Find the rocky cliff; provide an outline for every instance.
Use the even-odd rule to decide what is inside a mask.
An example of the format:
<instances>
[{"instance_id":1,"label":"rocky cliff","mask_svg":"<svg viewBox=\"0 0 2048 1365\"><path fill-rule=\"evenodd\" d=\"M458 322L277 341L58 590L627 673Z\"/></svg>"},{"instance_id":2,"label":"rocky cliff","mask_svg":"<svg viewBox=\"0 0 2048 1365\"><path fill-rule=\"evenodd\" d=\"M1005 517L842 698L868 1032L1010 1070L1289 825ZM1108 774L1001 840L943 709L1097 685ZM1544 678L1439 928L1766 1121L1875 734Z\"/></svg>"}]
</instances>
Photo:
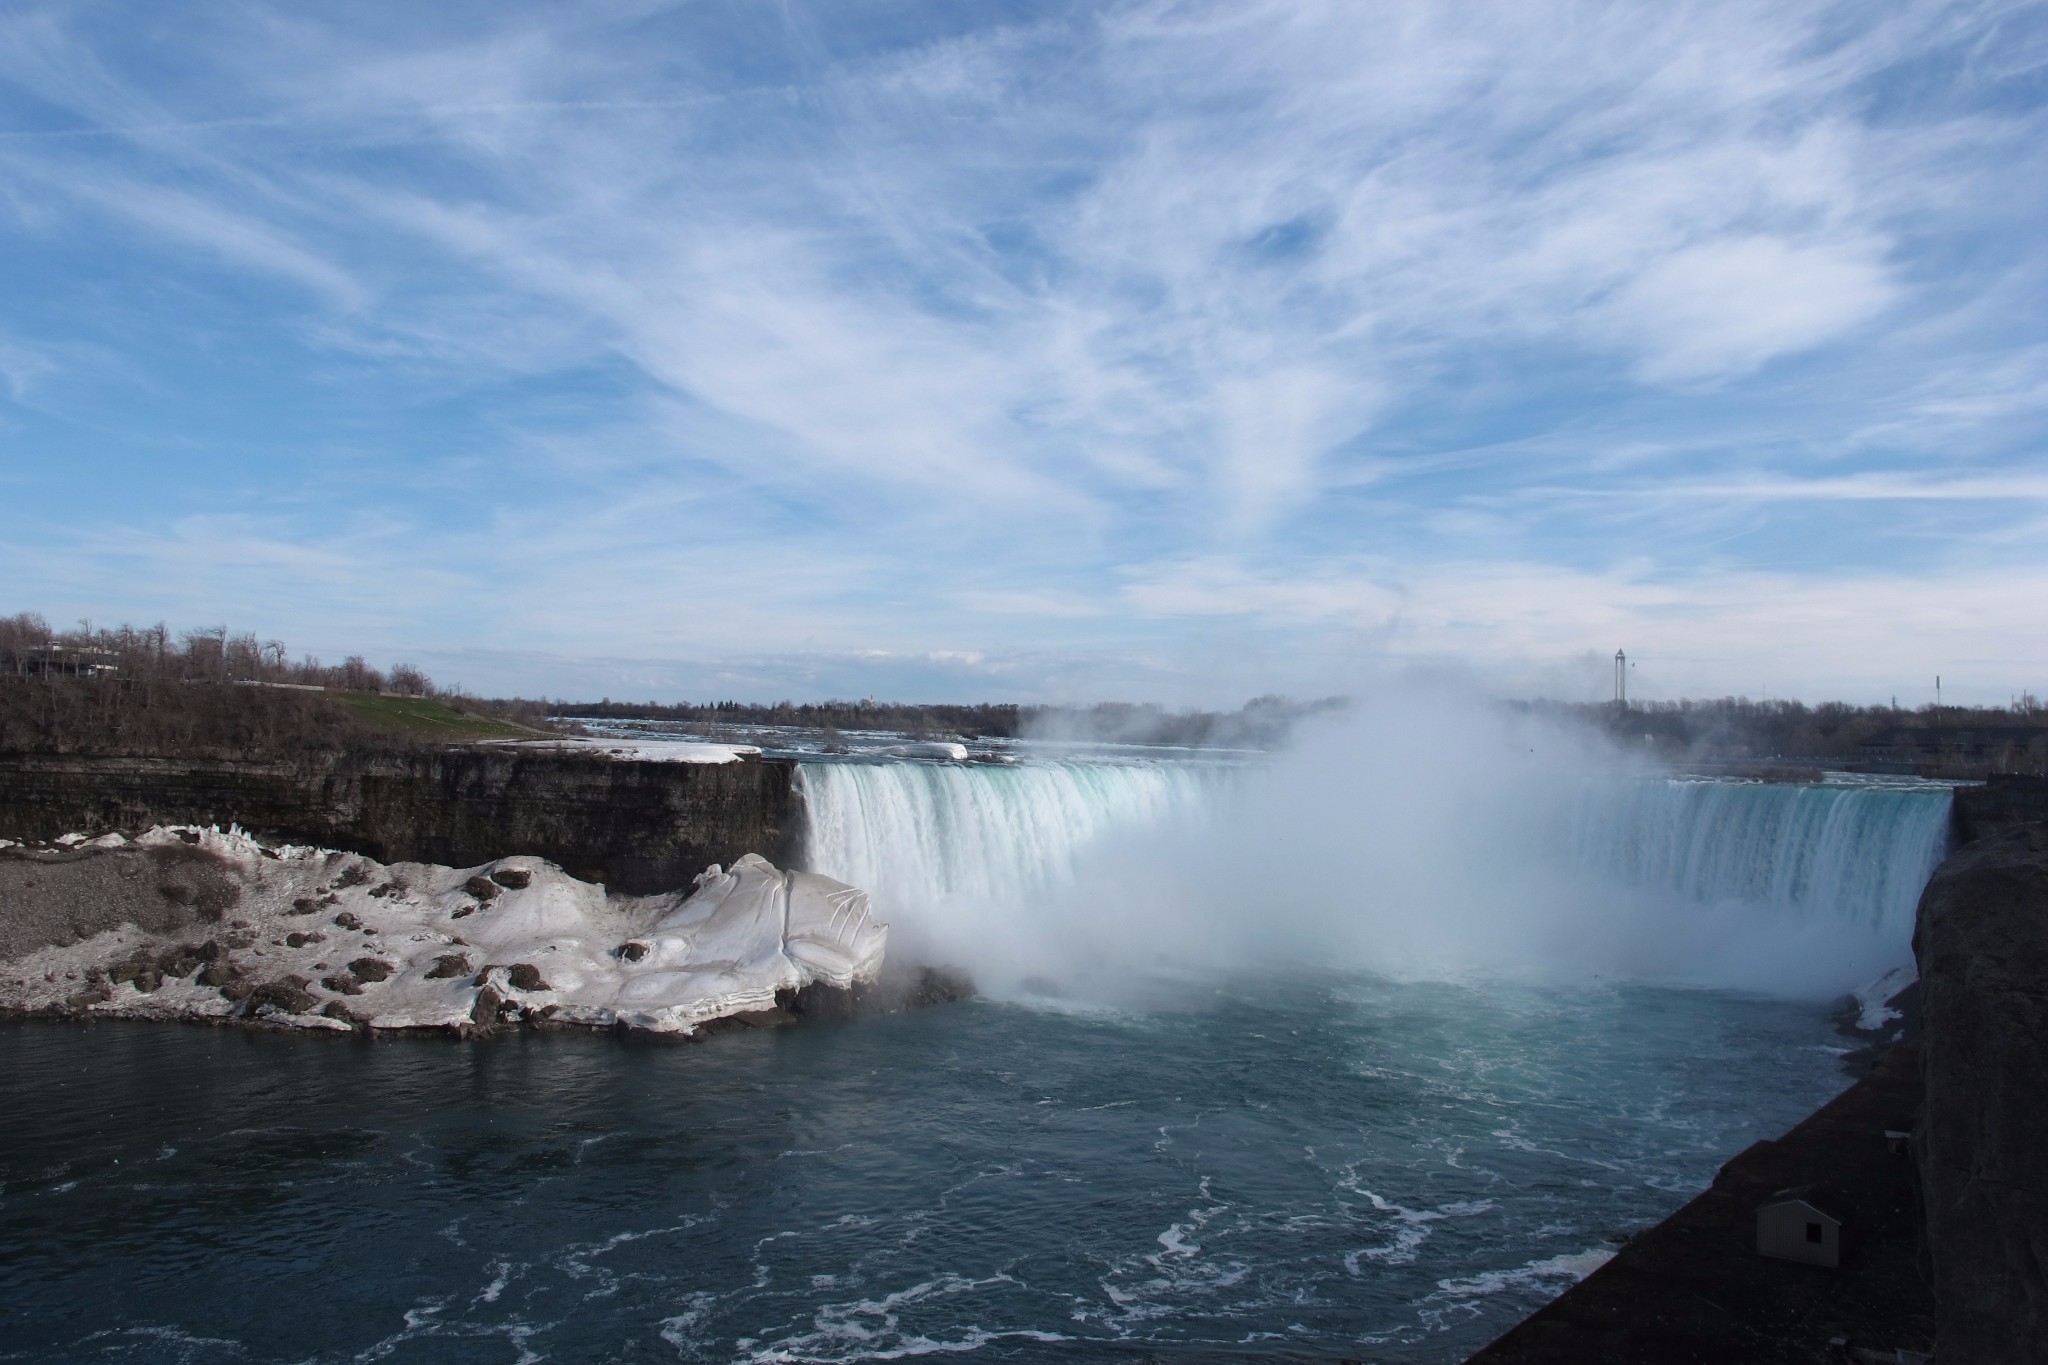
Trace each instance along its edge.
<instances>
[{"instance_id":1,"label":"rocky cliff","mask_svg":"<svg viewBox=\"0 0 2048 1365\"><path fill-rule=\"evenodd\" d=\"M594 755L469 748L376 754L321 754L274 762L0 753L0 838L43 841L68 832L139 831L156 824L236 824L265 839L349 850L380 860L471 866L516 853L544 858L583 880L605 882L612 890L636 895L684 886L709 863L730 864L749 852L786 865L796 845L791 766L766 760L719 764L620 762Z\"/></svg>"},{"instance_id":2,"label":"rocky cliff","mask_svg":"<svg viewBox=\"0 0 2048 1365\"><path fill-rule=\"evenodd\" d=\"M1921 972L1925 1106L1919 1138L1919 1160L1939 1327L1937 1358L1991 1365L2048 1360L2048 824L2015 825L1964 847L1937 870L1921 900L1915 946Z\"/></svg>"},{"instance_id":3,"label":"rocky cliff","mask_svg":"<svg viewBox=\"0 0 2048 1365\"><path fill-rule=\"evenodd\" d=\"M2048 778L2019 774L1993 774L1981 785L1958 787L1954 794L1952 815L1957 843L1967 843L2022 824L2048 821Z\"/></svg>"}]
</instances>

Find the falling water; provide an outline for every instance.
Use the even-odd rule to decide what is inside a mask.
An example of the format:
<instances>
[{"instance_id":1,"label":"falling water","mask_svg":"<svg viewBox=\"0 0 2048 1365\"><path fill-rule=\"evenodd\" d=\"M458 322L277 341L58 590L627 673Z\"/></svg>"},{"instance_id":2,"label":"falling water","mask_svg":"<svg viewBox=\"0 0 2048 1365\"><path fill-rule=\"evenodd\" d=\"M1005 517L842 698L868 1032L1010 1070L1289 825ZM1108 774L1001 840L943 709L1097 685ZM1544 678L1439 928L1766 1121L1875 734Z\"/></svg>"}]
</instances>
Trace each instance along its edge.
<instances>
[{"instance_id":1,"label":"falling water","mask_svg":"<svg viewBox=\"0 0 2048 1365\"><path fill-rule=\"evenodd\" d=\"M1919 893L1946 850L1950 799L1947 791L1692 780L1648 779L1586 786L1571 813L1571 842L1580 865L1631 885L1656 888L1701 903L1738 901L1781 911L1908 933Z\"/></svg>"},{"instance_id":2,"label":"falling water","mask_svg":"<svg viewBox=\"0 0 2048 1365\"><path fill-rule=\"evenodd\" d=\"M1009 767L914 764L805 763L798 778L805 807L805 865L869 890L883 906L935 907L958 901L1011 901L1054 889L1074 877L1077 856L1099 840L1199 821L1240 781L1242 769L1195 763L1144 766L1096 763L1065 763Z\"/></svg>"},{"instance_id":3,"label":"falling water","mask_svg":"<svg viewBox=\"0 0 2048 1365\"><path fill-rule=\"evenodd\" d=\"M1917 895L1947 845L1947 791L1685 780L1608 771L1530 774L1457 792L1366 780L1303 800L1288 771L1183 762L1148 766L1070 762L996 769L953 765L804 764L807 865L872 890L882 910L934 925L947 948L1004 960L1060 937L1085 939L1090 961L1234 961L1267 950L1415 975L1500 970L1611 972L1801 994L1843 989L1905 957Z\"/></svg>"}]
</instances>

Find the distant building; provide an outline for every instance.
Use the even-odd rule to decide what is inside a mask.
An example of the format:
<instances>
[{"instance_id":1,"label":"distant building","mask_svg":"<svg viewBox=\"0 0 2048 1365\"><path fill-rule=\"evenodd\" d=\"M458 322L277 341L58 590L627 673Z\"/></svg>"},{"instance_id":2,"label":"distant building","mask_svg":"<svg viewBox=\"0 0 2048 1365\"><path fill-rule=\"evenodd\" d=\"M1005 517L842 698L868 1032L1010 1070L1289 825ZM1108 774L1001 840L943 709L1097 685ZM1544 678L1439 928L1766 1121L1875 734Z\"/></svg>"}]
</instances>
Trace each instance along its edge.
<instances>
[{"instance_id":1,"label":"distant building","mask_svg":"<svg viewBox=\"0 0 2048 1365\"><path fill-rule=\"evenodd\" d=\"M1757 1245L1760 1255L1831 1268L1840 1266L1843 1225L1841 1220L1821 1209L1808 1196L1792 1191L1786 1191L1758 1208L1757 1217Z\"/></svg>"},{"instance_id":2,"label":"distant building","mask_svg":"<svg viewBox=\"0 0 2048 1365\"><path fill-rule=\"evenodd\" d=\"M90 646L72 646L53 642L0 656L0 671L25 676L52 676L85 677L114 675L119 672L119 655L113 650Z\"/></svg>"}]
</instances>

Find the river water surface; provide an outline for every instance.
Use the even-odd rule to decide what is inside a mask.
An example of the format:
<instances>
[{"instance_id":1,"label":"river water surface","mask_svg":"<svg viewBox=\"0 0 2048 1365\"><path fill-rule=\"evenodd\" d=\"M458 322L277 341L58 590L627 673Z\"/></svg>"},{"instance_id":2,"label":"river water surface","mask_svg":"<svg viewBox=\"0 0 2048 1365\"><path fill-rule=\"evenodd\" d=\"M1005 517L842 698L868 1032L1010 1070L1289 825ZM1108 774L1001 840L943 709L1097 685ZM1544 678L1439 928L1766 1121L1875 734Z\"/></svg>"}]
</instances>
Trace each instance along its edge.
<instances>
[{"instance_id":1,"label":"river water surface","mask_svg":"<svg viewBox=\"0 0 2048 1365\"><path fill-rule=\"evenodd\" d=\"M1671 1212L1749 1141L1781 1132L1844 1084L1822 1008L1711 991L1625 986L1564 989L1400 983L1358 974L1159 980L1149 1003L1115 1011L979 1001L879 1019L652 1047L587 1036L362 1041L148 1025L19 1023L0 1027L9 1114L0 1134L0 1360L166 1362L856 1361L961 1352L1001 1360L1167 1360L1338 1354L1384 1361L1457 1361L1599 1262L1616 1239Z\"/></svg>"}]
</instances>

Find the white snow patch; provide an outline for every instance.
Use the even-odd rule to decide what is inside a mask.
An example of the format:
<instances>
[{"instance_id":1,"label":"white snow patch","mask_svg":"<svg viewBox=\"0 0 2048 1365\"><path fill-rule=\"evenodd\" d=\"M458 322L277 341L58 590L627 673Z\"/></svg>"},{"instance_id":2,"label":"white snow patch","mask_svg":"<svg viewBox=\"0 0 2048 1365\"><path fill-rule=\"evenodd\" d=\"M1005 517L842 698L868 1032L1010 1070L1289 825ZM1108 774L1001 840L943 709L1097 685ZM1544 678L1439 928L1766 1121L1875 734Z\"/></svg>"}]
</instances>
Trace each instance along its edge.
<instances>
[{"instance_id":1,"label":"white snow patch","mask_svg":"<svg viewBox=\"0 0 2048 1365\"><path fill-rule=\"evenodd\" d=\"M569 737L559 739L486 741L498 745L557 752L585 752L630 762L721 764L736 762L762 752L757 746L680 740L636 740L626 741L591 738Z\"/></svg>"},{"instance_id":2,"label":"white snow patch","mask_svg":"<svg viewBox=\"0 0 2048 1365\"><path fill-rule=\"evenodd\" d=\"M139 848L192 844L223 859L243 894L219 923L193 923L169 935L150 935L128 923L72 945L44 948L0 966L0 1009L73 1009L97 1015L146 1018L228 1017L242 1008L216 985L201 985L202 965L147 992L128 981L106 984L108 972L141 951L157 954L210 939L240 980L254 985L298 978L317 1003L302 1014L262 1004L249 1017L283 1028L347 1029L349 1022L316 1013L330 1004L377 1029L459 1028L469 1023L485 986L506 1002L512 1019L539 1015L565 1023L689 1034L707 1020L775 1007L778 992L820 982L843 988L878 976L886 952L887 926L875 921L867 893L818 874L781 871L755 854L698 875L695 888L646 897L615 897L539 858L518 855L468 869L411 863L385 865L355 855L289 845L267 848L238 829L155 827L133 841ZM67 1004L97 982L110 993L106 1000ZM389 969L376 981L350 969L366 961ZM150 879L137 879L138 895L156 895Z\"/></svg>"},{"instance_id":3,"label":"white snow patch","mask_svg":"<svg viewBox=\"0 0 2048 1365\"><path fill-rule=\"evenodd\" d=\"M1887 1002L1917 981L1917 964L1907 964L1884 974L1855 991L1853 995L1860 1012L1855 1027L1863 1031L1876 1031L1892 1020L1901 1017L1899 1011L1889 1008Z\"/></svg>"},{"instance_id":4,"label":"white snow patch","mask_svg":"<svg viewBox=\"0 0 2048 1365\"><path fill-rule=\"evenodd\" d=\"M954 742L935 741L931 742L913 742L889 746L876 751L881 757L964 762L969 758L969 752L965 745Z\"/></svg>"}]
</instances>

